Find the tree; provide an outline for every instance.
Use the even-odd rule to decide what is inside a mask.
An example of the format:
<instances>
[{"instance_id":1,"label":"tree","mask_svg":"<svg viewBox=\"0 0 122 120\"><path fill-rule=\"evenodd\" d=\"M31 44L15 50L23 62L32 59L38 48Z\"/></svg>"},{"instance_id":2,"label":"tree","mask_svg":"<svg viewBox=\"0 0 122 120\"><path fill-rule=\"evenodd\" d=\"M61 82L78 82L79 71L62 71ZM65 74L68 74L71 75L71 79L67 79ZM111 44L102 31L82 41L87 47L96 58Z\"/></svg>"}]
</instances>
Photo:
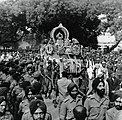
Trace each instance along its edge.
<instances>
[{"instance_id":1,"label":"tree","mask_svg":"<svg viewBox=\"0 0 122 120\"><path fill-rule=\"evenodd\" d=\"M69 30L70 35L70 39L75 38L83 45L86 46L96 47L97 45L97 36L101 33L97 30L98 28L99 23L100 25L100 21L97 16L99 13L98 8L100 5L99 3L87 1L87 0L59 0L8 0L8 1L1 4L1 9L5 9L5 13L7 14L7 21L8 23L5 22L5 26L7 26L7 29L8 33L4 33L4 36L6 36L6 39L2 39L5 37L0 38L3 40L1 40L2 42L7 40L7 38L11 38L10 41L17 41L21 39L24 36L31 32L31 34L36 34L36 40L39 42L46 36L48 39L50 31L61 23ZM18 31L23 34L19 38L18 36ZM1 12L0 15L4 18L3 16L3 12ZM27 28L31 28L31 31L28 31ZM4 19L2 19L4 23ZM0 28L3 29L1 26ZM5 6L7 7L2 7Z\"/></svg>"}]
</instances>

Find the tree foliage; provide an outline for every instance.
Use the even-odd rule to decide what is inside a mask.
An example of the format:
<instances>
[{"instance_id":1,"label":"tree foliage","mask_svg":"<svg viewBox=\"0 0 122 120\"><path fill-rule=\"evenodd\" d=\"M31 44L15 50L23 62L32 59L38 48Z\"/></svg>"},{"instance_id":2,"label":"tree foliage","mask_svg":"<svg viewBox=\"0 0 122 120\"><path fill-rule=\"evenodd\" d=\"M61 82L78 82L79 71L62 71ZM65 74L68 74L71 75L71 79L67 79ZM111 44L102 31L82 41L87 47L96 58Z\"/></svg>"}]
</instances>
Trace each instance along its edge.
<instances>
[{"instance_id":1,"label":"tree foliage","mask_svg":"<svg viewBox=\"0 0 122 120\"><path fill-rule=\"evenodd\" d=\"M70 35L70 39L75 38L83 45L85 46L89 46L96 47L97 45L97 37L103 29L106 30L109 26L111 31L114 34L119 30L121 29L122 25L121 19L118 19L118 15L122 14L121 13L121 7L122 9L120 2L121 0L119 2L104 0L51 0L8 0L5 2L0 3L0 42L2 43L8 41L12 42L13 41L18 41L29 34L34 34L37 43L41 42L45 37L48 38L52 29L57 26L61 23L69 30ZM107 15L109 23L105 24L100 24L100 21L97 16L102 13L103 13Z\"/></svg>"}]
</instances>

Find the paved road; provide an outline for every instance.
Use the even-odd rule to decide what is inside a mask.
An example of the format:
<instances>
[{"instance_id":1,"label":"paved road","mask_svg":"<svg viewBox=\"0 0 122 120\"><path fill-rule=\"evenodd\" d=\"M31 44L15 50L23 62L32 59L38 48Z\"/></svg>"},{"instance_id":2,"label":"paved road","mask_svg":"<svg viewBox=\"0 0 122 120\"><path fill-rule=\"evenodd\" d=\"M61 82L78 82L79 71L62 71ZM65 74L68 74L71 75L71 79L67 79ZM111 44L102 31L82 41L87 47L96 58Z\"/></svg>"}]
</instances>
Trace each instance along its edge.
<instances>
[{"instance_id":1,"label":"paved road","mask_svg":"<svg viewBox=\"0 0 122 120\"><path fill-rule=\"evenodd\" d=\"M48 110L48 112L50 112L52 116L52 120L59 120L58 107L56 108L54 108L52 101L53 100L47 99L44 100L47 106Z\"/></svg>"}]
</instances>

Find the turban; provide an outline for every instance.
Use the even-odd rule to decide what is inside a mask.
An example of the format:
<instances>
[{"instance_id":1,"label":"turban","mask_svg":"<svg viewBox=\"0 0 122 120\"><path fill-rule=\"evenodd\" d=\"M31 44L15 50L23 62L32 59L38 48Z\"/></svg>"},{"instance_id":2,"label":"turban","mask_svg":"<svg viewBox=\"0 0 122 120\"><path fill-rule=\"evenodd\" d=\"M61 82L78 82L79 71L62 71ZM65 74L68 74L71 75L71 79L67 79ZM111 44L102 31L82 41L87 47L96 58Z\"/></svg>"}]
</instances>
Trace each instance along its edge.
<instances>
[{"instance_id":1,"label":"turban","mask_svg":"<svg viewBox=\"0 0 122 120\"><path fill-rule=\"evenodd\" d=\"M102 81L104 80L100 78L96 78L93 80L92 87L95 91L96 90L98 85L99 85L100 81L101 82L105 85L104 81Z\"/></svg>"},{"instance_id":2,"label":"turban","mask_svg":"<svg viewBox=\"0 0 122 120\"><path fill-rule=\"evenodd\" d=\"M45 114L47 112L47 108L45 103L44 102L44 101L37 99L35 99L31 101L29 106L30 110L30 113L33 115L36 110L38 109L36 108L40 108Z\"/></svg>"},{"instance_id":3,"label":"turban","mask_svg":"<svg viewBox=\"0 0 122 120\"><path fill-rule=\"evenodd\" d=\"M39 93L42 87L41 83L37 82L35 82L32 84L33 90L34 88L34 93L36 94L40 94Z\"/></svg>"},{"instance_id":4,"label":"turban","mask_svg":"<svg viewBox=\"0 0 122 120\"><path fill-rule=\"evenodd\" d=\"M24 90L29 86L31 85L29 81L23 81L22 84L22 86Z\"/></svg>"}]
</instances>

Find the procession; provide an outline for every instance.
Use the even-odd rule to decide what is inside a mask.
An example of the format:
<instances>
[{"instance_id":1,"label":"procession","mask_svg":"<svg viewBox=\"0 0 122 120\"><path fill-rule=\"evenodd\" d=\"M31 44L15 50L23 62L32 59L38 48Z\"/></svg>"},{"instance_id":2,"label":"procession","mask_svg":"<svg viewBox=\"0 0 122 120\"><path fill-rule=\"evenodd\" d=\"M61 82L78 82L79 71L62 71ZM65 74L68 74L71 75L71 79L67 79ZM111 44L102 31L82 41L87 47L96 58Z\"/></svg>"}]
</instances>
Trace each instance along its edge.
<instances>
[{"instance_id":1,"label":"procession","mask_svg":"<svg viewBox=\"0 0 122 120\"><path fill-rule=\"evenodd\" d=\"M122 118L122 23L122 3L121 1L91 0L47 0L4 0L0 2L0 120L121 120Z\"/></svg>"},{"instance_id":2,"label":"procession","mask_svg":"<svg viewBox=\"0 0 122 120\"><path fill-rule=\"evenodd\" d=\"M67 29L61 24L57 27L53 28L51 33L49 42L42 47L37 51L7 51L2 51L0 59L0 104L1 108L0 111L1 115L0 119L23 120L39 120L44 118L44 120L54 120L53 116L48 110L48 106L46 106L46 100L51 102L53 105L52 109L56 109L58 112L57 118L55 120L67 120L76 119L101 120L113 120L121 118L122 100L122 90L121 72L122 74L121 66L122 68L121 62L122 54L118 52L112 52L105 55L102 51L96 50L89 50L78 43L76 39L69 40L69 33Z\"/></svg>"}]
</instances>

